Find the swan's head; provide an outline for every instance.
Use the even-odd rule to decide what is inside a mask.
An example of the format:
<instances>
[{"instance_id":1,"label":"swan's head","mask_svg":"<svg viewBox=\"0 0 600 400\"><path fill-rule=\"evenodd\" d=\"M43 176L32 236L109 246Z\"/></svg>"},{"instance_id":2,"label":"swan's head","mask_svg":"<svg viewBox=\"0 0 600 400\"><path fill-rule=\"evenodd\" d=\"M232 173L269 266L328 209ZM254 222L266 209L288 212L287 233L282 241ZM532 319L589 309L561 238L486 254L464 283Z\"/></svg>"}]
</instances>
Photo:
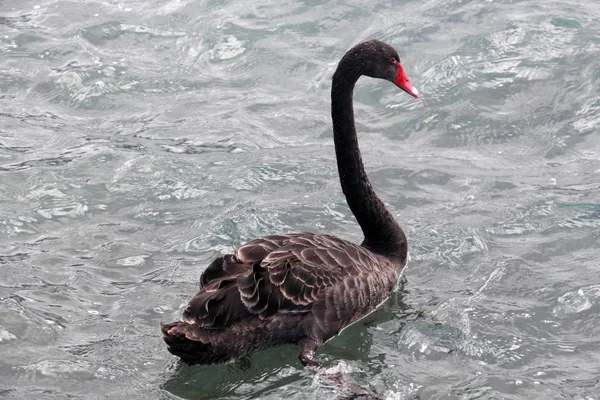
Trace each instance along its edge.
<instances>
[{"instance_id":1,"label":"swan's head","mask_svg":"<svg viewBox=\"0 0 600 400\"><path fill-rule=\"evenodd\" d=\"M411 83L402 66L397 52L394 48L387 44L377 40L370 40L359 44L348 51L343 59L351 64L355 65L362 69L361 74L371 77L389 80L397 86L415 98L419 96L417 89Z\"/></svg>"}]
</instances>

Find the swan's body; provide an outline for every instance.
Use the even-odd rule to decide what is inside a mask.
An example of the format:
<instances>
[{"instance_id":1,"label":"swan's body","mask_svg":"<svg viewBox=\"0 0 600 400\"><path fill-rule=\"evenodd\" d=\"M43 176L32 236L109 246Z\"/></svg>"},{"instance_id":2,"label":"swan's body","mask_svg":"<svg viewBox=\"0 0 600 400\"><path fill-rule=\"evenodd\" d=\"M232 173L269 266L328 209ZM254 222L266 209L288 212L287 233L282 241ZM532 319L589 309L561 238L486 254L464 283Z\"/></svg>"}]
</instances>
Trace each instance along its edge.
<instances>
[{"instance_id":1,"label":"swan's body","mask_svg":"<svg viewBox=\"0 0 600 400\"><path fill-rule=\"evenodd\" d=\"M355 130L352 97L355 82L363 75L390 80L416 98L418 94L404 73L395 50L382 42L368 41L358 45L346 53L334 74L332 88L332 114L335 146L341 185L347 201L365 236L363 243L359 245L325 234L297 233L269 236L253 240L237 249L235 253L219 257L205 270L200 279L200 290L185 309L182 320L160 326L170 351L188 363L210 364L244 356L257 350L286 343L295 343L301 346L300 360L305 365L314 365L314 351L345 327L367 315L388 298L396 285L406 263L407 245L404 233L373 190L364 171Z\"/></svg>"}]
</instances>

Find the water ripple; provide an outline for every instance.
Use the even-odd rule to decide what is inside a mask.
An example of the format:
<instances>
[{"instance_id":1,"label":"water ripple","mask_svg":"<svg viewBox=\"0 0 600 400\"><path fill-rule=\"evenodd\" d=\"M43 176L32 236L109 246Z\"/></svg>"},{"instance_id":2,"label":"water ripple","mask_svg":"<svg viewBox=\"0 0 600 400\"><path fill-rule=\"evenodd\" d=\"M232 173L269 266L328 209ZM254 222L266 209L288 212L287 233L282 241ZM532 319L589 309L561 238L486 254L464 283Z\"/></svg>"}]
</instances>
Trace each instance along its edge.
<instances>
[{"instance_id":1,"label":"water ripple","mask_svg":"<svg viewBox=\"0 0 600 400\"><path fill-rule=\"evenodd\" d=\"M320 231L359 241L361 232L339 190L331 134L329 84L340 55L360 39L377 38L393 43L422 97L415 101L388 82L360 79L353 96L363 158L373 185L408 233L410 258L406 281L383 308L327 343L318 353L319 361L362 386L390 398L596 398L598 391L598 247L600 143L594 134L599 127L600 16L595 2L426 1L210 1L25 1L0 5L0 170L2 186L0 193L0 345L3 349L0 371L10 379L2 383L0 394L13 398L88 398L92 392L108 398L309 398L335 395L332 386L297 364L297 347L285 346L253 355L251 363L196 368L179 365L165 350L157 329L158 321L177 317L197 287L199 273L216 257L257 236L286 231Z\"/></svg>"}]
</instances>

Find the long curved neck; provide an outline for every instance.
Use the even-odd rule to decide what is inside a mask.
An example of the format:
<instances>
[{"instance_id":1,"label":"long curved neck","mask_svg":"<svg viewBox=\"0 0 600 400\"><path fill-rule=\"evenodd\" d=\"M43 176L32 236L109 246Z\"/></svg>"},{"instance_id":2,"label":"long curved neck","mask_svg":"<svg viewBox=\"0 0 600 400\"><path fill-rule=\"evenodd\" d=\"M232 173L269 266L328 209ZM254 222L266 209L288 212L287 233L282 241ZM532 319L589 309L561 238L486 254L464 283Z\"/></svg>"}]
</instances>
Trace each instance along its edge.
<instances>
[{"instance_id":1,"label":"long curved neck","mask_svg":"<svg viewBox=\"0 0 600 400\"><path fill-rule=\"evenodd\" d=\"M353 92L355 84L362 73L346 66L343 59L333 77L331 98L332 97L331 109L333 123L334 141L339 175L342 189L348 204L363 232L364 236L363 246L374 252L405 261L407 252L406 238L399 225L373 190L363 166L355 128L353 105Z\"/></svg>"}]
</instances>

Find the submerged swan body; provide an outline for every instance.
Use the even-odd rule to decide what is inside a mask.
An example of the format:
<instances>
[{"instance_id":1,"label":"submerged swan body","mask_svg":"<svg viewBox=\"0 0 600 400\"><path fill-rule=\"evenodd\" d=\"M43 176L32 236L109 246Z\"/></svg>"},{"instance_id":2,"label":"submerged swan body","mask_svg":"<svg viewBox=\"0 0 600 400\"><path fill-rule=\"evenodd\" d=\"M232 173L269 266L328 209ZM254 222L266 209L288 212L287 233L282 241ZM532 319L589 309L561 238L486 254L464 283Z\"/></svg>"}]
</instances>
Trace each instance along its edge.
<instances>
[{"instance_id":1,"label":"submerged swan body","mask_svg":"<svg viewBox=\"0 0 600 400\"><path fill-rule=\"evenodd\" d=\"M254 240L238 248L234 254L227 254L213 261L200 277L200 290L186 307L181 320L160 325L170 352L190 364L220 363L264 348L293 342L301 347L300 360L304 365L315 365L314 352L342 329L365 316L386 300L394 289L406 263L407 243L403 231L374 192L363 167L355 129L352 96L355 83L361 75L389 80L414 97L419 95L402 69L397 52L387 44L372 39L349 50L340 62L333 77L331 97L335 149L341 185L347 201L364 234L364 241L359 245L327 234L295 233L268 236Z\"/></svg>"}]
</instances>

